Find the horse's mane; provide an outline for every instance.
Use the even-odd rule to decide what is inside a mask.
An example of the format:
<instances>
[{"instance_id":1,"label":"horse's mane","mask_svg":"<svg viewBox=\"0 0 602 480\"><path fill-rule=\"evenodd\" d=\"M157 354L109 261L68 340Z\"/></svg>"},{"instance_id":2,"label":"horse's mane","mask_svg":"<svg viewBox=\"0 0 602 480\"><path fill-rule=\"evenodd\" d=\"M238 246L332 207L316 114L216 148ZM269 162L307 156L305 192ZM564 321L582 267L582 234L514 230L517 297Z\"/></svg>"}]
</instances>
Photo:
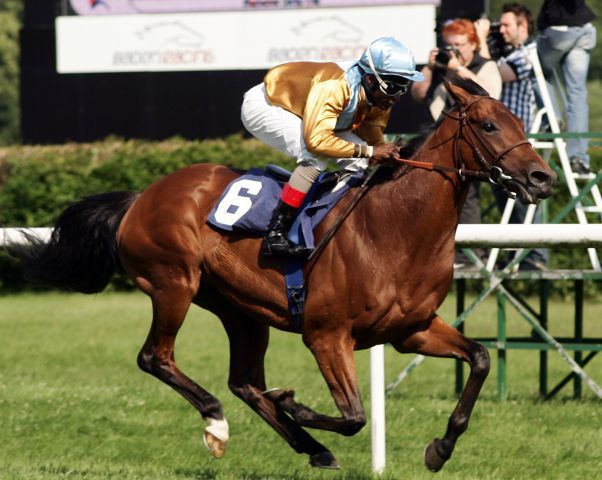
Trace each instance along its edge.
<instances>
[{"instance_id":1,"label":"horse's mane","mask_svg":"<svg viewBox=\"0 0 602 480\"><path fill-rule=\"evenodd\" d=\"M400 155L402 158L411 159L420 149L426 140L440 125L445 117L442 113L437 120L433 123L420 130L418 134L414 136L405 144L400 149ZM488 92L478 84L471 79L467 79L454 75L448 80L453 84L463 89L469 93L476 96L489 96ZM396 178L398 173L405 171L408 167L404 165L396 164L381 169L380 175L377 175L380 181ZM449 111L456 110L458 106L456 103Z\"/></svg>"},{"instance_id":2,"label":"horse's mane","mask_svg":"<svg viewBox=\"0 0 602 480\"><path fill-rule=\"evenodd\" d=\"M443 120L443 115L432 124L431 124L422 129L418 134L410 138L408 142L401 147L399 153L402 158L411 158L415 155L426 140L439 126Z\"/></svg>"},{"instance_id":3,"label":"horse's mane","mask_svg":"<svg viewBox=\"0 0 602 480\"><path fill-rule=\"evenodd\" d=\"M482 87L471 79L467 79L454 75L450 80L452 84L460 87L469 93L473 95L480 96L489 96L489 93Z\"/></svg>"}]
</instances>

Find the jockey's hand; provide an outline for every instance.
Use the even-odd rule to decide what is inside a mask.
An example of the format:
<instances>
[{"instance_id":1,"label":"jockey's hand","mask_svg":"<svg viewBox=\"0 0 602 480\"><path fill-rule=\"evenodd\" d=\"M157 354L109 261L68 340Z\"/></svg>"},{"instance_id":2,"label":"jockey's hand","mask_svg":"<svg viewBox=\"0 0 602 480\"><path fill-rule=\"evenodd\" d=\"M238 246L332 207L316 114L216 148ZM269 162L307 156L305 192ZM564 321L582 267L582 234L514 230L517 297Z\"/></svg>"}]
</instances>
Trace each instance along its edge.
<instances>
[{"instance_id":1,"label":"jockey's hand","mask_svg":"<svg viewBox=\"0 0 602 480\"><path fill-rule=\"evenodd\" d=\"M387 160L400 160L399 147L393 143L382 143L384 144L373 145L373 154L369 161L372 163L380 163Z\"/></svg>"}]
</instances>

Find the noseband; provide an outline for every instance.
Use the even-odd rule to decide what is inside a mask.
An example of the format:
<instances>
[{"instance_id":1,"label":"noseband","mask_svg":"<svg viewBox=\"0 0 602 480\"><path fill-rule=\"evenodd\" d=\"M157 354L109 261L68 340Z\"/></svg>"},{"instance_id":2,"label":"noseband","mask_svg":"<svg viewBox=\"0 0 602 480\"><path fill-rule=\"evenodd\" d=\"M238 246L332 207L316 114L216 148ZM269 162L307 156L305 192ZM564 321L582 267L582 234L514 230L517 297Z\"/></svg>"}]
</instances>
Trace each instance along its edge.
<instances>
[{"instance_id":1,"label":"noseband","mask_svg":"<svg viewBox=\"0 0 602 480\"><path fill-rule=\"evenodd\" d=\"M521 140L512 144L497 154L490 147L468 121L468 117L467 112L475 103L481 100L496 100L491 97L477 97L461 108L456 116L449 112L443 111L444 115L458 122L458 127L455 133L453 149L454 153L454 163L458 172L461 177L467 176L476 178L480 180L487 180L491 183L499 186L512 198L516 198L517 194L509 189L509 185L513 178L503 172L502 168L498 164L509 152L518 147L530 143L527 139ZM466 170L464 167L464 162L461 156L459 143L463 128L465 132L465 138L470 146L475 156L476 161L484 171L478 171ZM477 141L491 159L490 164L478 148Z\"/></svg>"}]
</instances>

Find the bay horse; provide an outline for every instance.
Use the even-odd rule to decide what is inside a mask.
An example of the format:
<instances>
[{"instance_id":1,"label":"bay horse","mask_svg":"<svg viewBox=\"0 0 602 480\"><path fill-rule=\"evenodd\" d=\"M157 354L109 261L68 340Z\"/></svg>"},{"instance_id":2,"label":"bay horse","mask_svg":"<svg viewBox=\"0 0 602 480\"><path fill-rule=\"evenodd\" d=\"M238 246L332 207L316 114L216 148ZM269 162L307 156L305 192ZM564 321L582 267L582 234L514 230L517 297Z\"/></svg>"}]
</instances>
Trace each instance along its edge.
<instances>
[{"instance_id":1,"label":"bay horse","mask_svg":"<svg viewBox=\"0 0 602 480\"><path fill-rule=\"evenodd\" d=\"M549 196L556 175L526 141L522 123L500 102L486 95L475 83L458 80L445 83L456 104L416 146L410 165L384 166L317 258L305 266L307 298L302 326L294 322L288 309L284 285L282 259L260 257L260 238L218 231L207 224L208 215L227 185L242 173L222 165L197 163L158 180L141 193L115 192L88 197L70 206L60 215L49 244L33 243L17 252L28 278L88 294L101 291L120 267L152 301L152 325L136 361L141 369L172 387L196 408L207 423L203 441L214 457L222 457L229 437L228 426L218 399L183 373L174 360L174 341L192 303L213 312L222 322L229 338L230 356L228 387L260 416L297 452L307 454L312 467L339 468L334 455L306 431L303 426L352 436L366 424L354 361L354 351L389 342L399 352L461 359L469 364L470 375L442 438L435 438L425 449L425 465L437 472L451 456L458 438L465 430L490 365L487 349L446 324L437 313L453 282L454 237L467 187L466 174L488 178L527 203ZM268 346L270 327L298 334L314 356L341 416L324 415L296 401L292 389L267 389L263 360ZM351 193L332 210L315 232L318 243L348 203Z\"/></svg>"}]
</instances>

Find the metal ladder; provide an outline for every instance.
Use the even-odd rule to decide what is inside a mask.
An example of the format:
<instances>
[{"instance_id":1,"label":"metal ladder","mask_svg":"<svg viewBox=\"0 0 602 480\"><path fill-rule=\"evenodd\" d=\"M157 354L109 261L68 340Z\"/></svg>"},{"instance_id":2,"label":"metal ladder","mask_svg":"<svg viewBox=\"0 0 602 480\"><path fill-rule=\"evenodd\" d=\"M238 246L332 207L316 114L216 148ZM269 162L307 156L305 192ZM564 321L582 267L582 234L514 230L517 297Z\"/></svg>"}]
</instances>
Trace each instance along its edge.
<instances>
[{"instance_id":1,"label":"metal ladder","mask_svg":"<svg viewBox=\"0 0 602 480\"><path fill-rule=\"evenodd\" d=\"M543 159L549 162L553 149L557 150L562 170L572 199L574 211L580 224L589 224L586 213L598 213L602 221L602 197L597 183L600 176L593 173L585 174L577 174L572 171L567 151L567 144L563 138L556 137L551 141L540 141L530 138L533 148L543 150ZM546 115L552 134L562 133L560 127L539 59L535 44L531 43L526 48L534 69L535 79L537 83L543 106L537 113L529 133L540 133L543 116ZM598 254L595 248L588 248L587 252L593 269L598 271L602 270ZM515 199L508 199L500 223L507 224L515 204ZM500 249L492 249L486 264L487 270L493 271ZM537 205L529 205L527 211L524 224L532 224ZM584 206L580 200L590 193L594 206ZM556 83L560 97L566 103L558 76L556 74ZM576 181L588 181L587 185L580 189Z\"/></svg>"}]
</instances>

